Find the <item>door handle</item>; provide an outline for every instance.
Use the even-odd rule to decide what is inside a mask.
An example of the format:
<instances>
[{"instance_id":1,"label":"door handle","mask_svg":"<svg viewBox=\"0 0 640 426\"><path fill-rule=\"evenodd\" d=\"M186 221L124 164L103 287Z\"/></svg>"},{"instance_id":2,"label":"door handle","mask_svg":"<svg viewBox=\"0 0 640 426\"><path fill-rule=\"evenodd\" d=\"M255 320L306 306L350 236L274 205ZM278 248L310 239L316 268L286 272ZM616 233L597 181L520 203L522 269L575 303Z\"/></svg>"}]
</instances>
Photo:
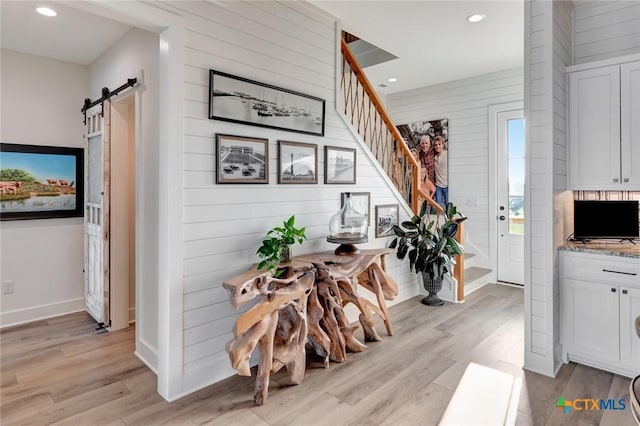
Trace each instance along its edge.
<instances>
[{"instance_id":1,"label":"door handle","mask_svg":"<svg viewBox=\"0 0 640 426\"><path fill-rule=\"evenodd\" d=\"M626 275L635 276L638 274L636 273L631 273L627 272L617 271L606 269L602 269L603 272L613 273Z\"/></svg>"},{"instance_id":2,"label":"door handle","mask_svg":"<svg viewBox=\"0 0 640 426\"><path fill-rule=\"evenodd\" d=\"M617 178L613 178L613 182L616 183L620 180Z\"/></svg>"},{"instance_id":3,"label":"door handle","mask_svg":"<svg viewBox=\"0 0 640 426\"><path fill-rule=\"evenodd\" d=\"M504 221L506 219L504 215L500 215L502 216L499 216L499 220Z\"/></svg>"},{"instance_id":4,"label":"door handle","mask_svg":"<svg viewBox=\"0 0 640 426\"><path fill-rule=\"evenodd\" d=\"M628 295L628 291L625 289L621 291L623 292L622 293L626 295L627 293Z\"/></svg>"},{"instance_id":5,"label":"door handle","mask_svg":"<svg viewBox=\"0 0 640 426\"><path fill-rule=\"evenodd\" d=\"M629 178L625 178L622 180L626 183L630 182L629 181Z\"/></svg>"}]
</instances>

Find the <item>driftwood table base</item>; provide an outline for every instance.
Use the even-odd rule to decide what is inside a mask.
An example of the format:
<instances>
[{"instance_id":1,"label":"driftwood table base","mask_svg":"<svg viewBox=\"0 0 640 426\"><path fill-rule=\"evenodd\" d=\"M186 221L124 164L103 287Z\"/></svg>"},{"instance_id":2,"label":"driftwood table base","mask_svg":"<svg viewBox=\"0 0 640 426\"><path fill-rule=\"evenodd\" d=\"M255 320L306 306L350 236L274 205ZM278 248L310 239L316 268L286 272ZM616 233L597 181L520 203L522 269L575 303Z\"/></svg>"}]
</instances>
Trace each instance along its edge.
<instances>
[{"instance_id":1,"label":"driftwood table base","mask_svg":"<svg viewBox=\"0 0 640 426\"><path fill-rule=\"evenodd\" d=\"M377 341L382 340L374 328L373 312L383 319L388 334L392 335L393 331L385 300L392 300L398 293L397 283L384 271L384 256L394 251L389 249L364 250L353 256L336 256L332 252L301 256L280 267L283 271L280 278L275 278L272 273L253 268L222 284L230 293L230 301L236 309L255 298L259 299L255 305L237 319L233 338L226 346L232 366L240 375L251 376L249 359L256 346L259 351L259 359L254 398L256 405L262 405L267 401L270 375L285 367L290 381L297 385L303 380L306 364L306 343L323 359L325 369L329 366L329 361L344 362L348 352L362 352L367 347L355 338L354 331L347 318L343 307L352 302L360 312L359 319L364 331L365 341ZM358 294L358 286L373 292L377 300L378 306Z\"/></svg>"}]
</instances>

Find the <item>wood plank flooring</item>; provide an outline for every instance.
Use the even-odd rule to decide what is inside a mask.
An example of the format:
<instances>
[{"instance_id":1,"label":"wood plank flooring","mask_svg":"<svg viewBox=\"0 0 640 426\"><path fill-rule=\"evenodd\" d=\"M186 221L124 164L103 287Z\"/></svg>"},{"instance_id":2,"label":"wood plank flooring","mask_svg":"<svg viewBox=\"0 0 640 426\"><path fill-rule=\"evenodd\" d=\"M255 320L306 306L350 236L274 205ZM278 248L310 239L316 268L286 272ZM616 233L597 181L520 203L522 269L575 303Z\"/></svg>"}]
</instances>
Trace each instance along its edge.
<instances>
[{"instance_id":1,"label":"wood plank flooring","mask_svg":"<svg viewBox=\"0 0 640 426\"><path fill-rule=\"evenodd\" d=\"M383 341L368 344L366 352L349 355L346 362L323 369L319 361L311 358L303 384L288 387L284 373L272 376L268 404L255 407L252 401L254 378L234 376L172 403L165 402L156 392L156 377L134 355L134 328L108 333L95 330L95 323L83 312L3 330L0 334L0 421L1 425L156 425L161 424L184 425L432 425L438 424L468 364L472 362L522 378L516 425L635 425L630 411L571 411L566 414L553 408L558 398L625 398L628 404L629 379L580 365L564 365L555 379L523 371L523 289L499 285L489 285L470 295L464 304L447 304L443 307L426 307L415 298L390 308L396 335L387 337L381 320L376 325Z\"/></svg>"}]
</instances>

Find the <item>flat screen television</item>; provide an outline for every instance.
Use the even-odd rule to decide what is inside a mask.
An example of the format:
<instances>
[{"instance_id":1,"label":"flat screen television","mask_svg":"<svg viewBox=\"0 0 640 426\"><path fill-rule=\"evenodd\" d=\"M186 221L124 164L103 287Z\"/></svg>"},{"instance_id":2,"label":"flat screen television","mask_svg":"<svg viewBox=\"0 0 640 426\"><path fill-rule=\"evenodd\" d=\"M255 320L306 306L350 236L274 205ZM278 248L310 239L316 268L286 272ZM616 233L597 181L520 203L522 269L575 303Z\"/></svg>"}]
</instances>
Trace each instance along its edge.
<instances>
[{"instance_id":1,"label":"flat screen television","mask_svg":"<svg viewBox=\"0 0 640 426\"><path fill-rule=\"evenodd\" d=\"M635 239L639 238L639 208L638 201L582 201L576 200L574 203L574 238L578 240L593 239Z\"/></svg>"}]
</instances>

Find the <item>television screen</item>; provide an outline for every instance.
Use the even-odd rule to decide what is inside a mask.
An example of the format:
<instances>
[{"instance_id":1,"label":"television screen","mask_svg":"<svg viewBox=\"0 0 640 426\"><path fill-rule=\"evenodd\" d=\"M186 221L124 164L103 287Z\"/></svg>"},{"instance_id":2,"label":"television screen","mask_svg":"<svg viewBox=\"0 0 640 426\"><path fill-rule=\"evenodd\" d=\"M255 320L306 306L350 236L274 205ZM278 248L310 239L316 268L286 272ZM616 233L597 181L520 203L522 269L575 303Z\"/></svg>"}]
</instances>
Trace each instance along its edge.
<instances>
[{"instance_id":1,"label":"television screen","mask_svg":"<svg viewBox=\"0 0 640 426\"><path fill-rule=\"evenodd\" d=\"M620 239L637 239L639 236L639 208L638 201L579 201L577 199L574 203L574 239L595 239L599 238Z\"/></svg>"}]
</instances>

